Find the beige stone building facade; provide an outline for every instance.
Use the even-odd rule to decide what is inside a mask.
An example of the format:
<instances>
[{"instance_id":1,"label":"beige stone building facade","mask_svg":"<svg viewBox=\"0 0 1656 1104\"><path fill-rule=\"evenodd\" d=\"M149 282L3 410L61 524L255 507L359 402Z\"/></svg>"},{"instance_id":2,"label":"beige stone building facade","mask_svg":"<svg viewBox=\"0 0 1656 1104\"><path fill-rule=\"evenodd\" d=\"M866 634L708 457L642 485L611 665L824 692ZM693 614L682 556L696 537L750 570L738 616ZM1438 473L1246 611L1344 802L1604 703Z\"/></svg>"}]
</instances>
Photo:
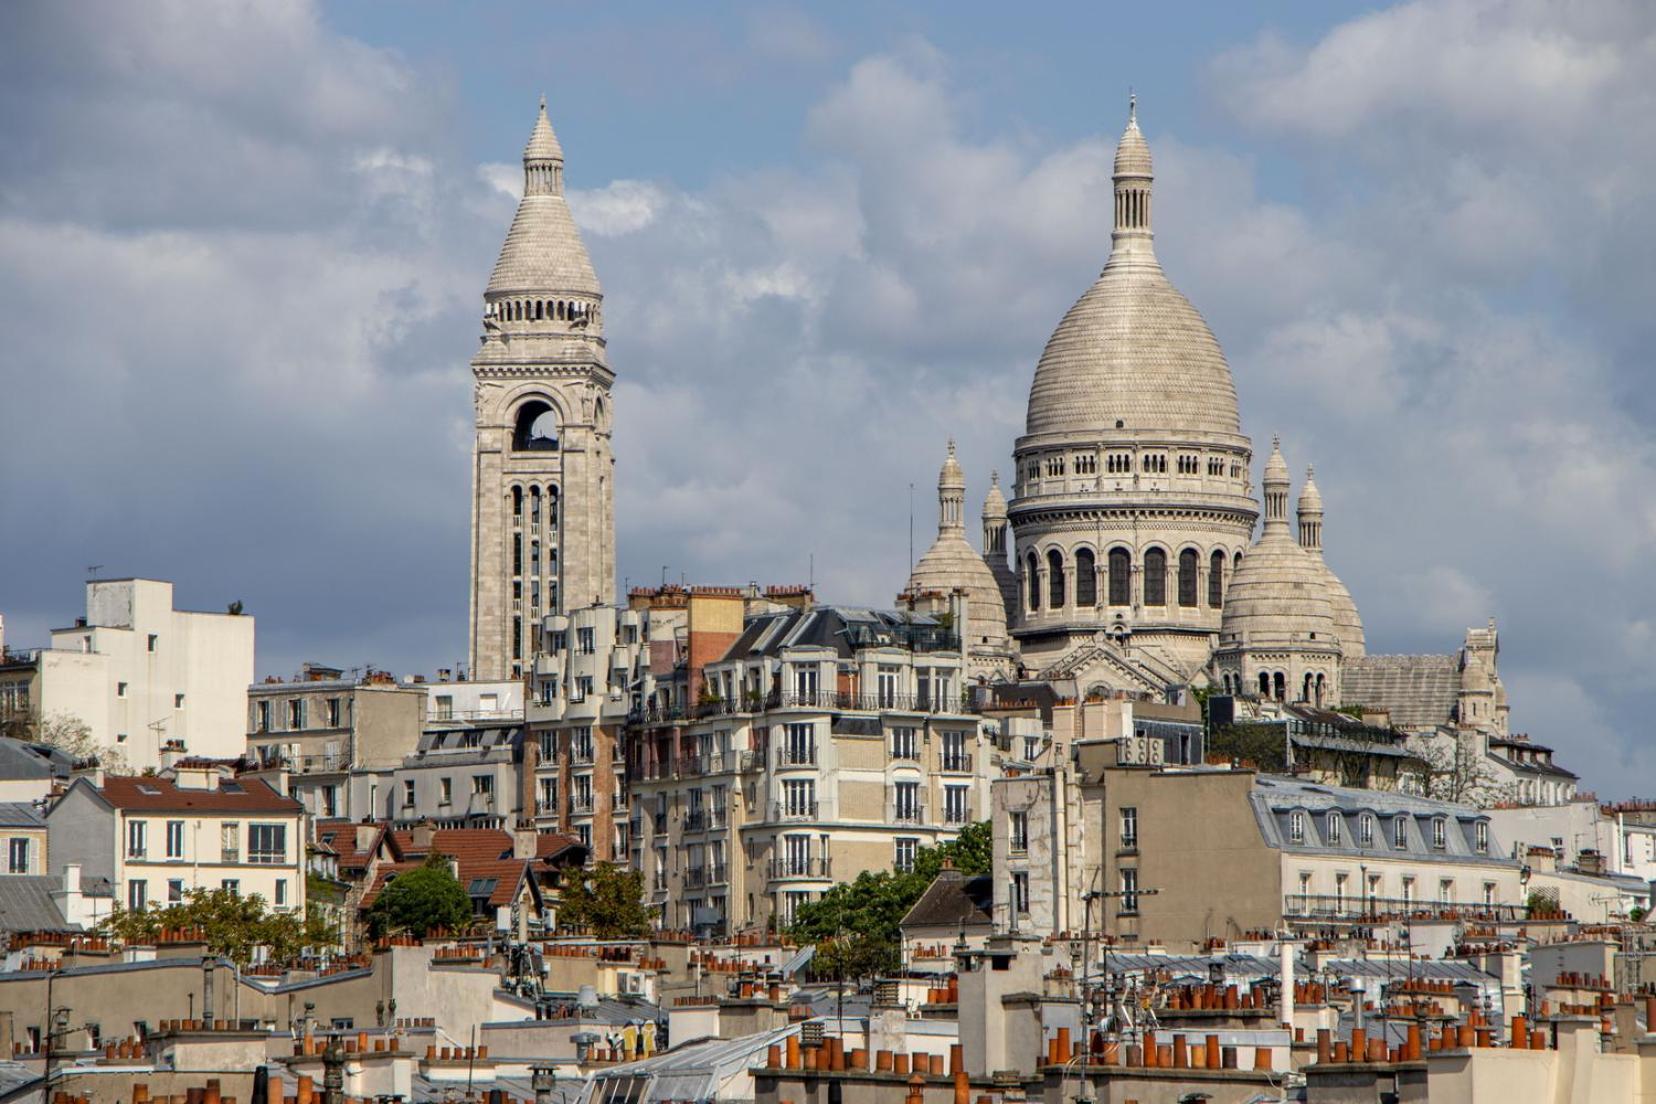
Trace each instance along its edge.
<instances>
[{"instance_id":1,"label":"beige stone building facade","mask_svg":"<svg viewBox=\"0 0 1656 1104\"><path fill-rule=\"evenodd\" d=\"M635 723L628 754L633 796L633 857L669 927L727 930L788 924L797 908L864 869L906 868L921 848L950 838L988 812L988 780L998 773L999 753L961 697L970 676L957 634L933 617L912 613L818 606L752 615L718 660L705 665L695 703L678 706L651 703Z\"/></svg>"},{"instance_id":2,"label":"beige stone building facade","mask_svg":"<svg viewBox=\"0 0 1656 1104\"><path fill-rule=\"evenodd\" d=\"M275 791L261 779L227 777L214 765L180 765L159 776L108 776L99 783L85 777L76 781L46 814L51 874L60 875L66 866L77 866L82 878L108 880L121 907L133 909L179 902L192 890L229 889L243 896L260 895L268 907L304 913L306 816L300 803Z\"/></svg>"}]
</instances>

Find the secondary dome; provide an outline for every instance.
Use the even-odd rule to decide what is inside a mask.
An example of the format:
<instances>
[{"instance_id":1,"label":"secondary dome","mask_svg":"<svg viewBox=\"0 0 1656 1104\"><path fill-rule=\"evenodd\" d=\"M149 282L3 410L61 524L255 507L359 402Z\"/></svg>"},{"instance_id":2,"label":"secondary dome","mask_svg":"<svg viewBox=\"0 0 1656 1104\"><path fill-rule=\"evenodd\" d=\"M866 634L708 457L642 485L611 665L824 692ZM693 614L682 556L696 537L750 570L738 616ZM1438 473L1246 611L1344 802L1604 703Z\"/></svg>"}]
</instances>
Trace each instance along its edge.
<instances>
[{"instance_id":1,"label":"secondary dome","mask_svg":"<svg viewBox=\"0 0 1656 1104\"><path fill-rule=\"evenodd\" d=\"M967 625L963 634L967 647L1002 646L1007 638L1006 612L1001 584L989 564L966 539L963 522L964 477L951 440L939 478L939 529L935 541L914 566L904 593L915 597L931 593L947 594L959 588L968 594Z\"/></svg>"},{"instance_id":2,"label":"secondary dome","mask_svg":"<svg viewBox=\"0 0 1656 1104\"><path fill-rule=\"evenodd\" d=\"M1245 551L1226 592L1220 630L1222 644L1258 645L1264 643L1327 644L1331 649L1339 636L1326 579L1331 574L1318 556L1296 541L1287 524L1286 507L1288 484L1287 467L1275 442L1266 466L1263 484L1265 499L1265 525L1260 539ZM1302 514L1302 529L1309 519Z\"/></svg>"},{"instance_id":3,"label":"secondary dome","mask_svg":"<svg viewBox=\"0 0 1656 1104\"><path fill-rule=\"evenodd\" d=\"M1150 155L1134 113L1118 146L1114 174L1115 220L1111 256L1097 280L1068 311L1051 336L1036 367L1027 410L1026 432L1031 435L1114 430L1162 430L1241 435L1241 426L1234 383L1222 350L1200 314L1166 277L1152 252Z\"/></svg>"}]
</instances>

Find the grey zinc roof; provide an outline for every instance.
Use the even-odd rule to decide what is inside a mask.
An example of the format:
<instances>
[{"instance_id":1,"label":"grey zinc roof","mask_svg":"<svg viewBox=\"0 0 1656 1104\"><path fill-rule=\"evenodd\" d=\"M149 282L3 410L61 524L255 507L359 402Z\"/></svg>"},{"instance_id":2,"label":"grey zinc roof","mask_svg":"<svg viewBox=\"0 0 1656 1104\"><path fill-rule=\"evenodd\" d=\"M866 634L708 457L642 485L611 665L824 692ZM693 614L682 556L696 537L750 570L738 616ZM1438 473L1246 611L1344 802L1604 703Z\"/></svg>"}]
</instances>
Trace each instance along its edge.
<instances>
[{"instance_id":1,"label":"grey zinc roof","mask_svg":"<svg viewBox=\"0 0 1656 1104\"><path fill-rule=\"evenodd\" d=\"M73 765L73 758L68 753L49 745L8 738L0 738L0 777L12 780L59 777L67 777Z\"/></svg>"},{"instance_id":2,"label":"grey zinc roof","mask_svg":"<svg viewBox=\"0 0 1656 1104\"><path fill-rule=\"evenodd\" d=\"M31 803L21 802L0 802L0 827L17 828L45 828L44 816L38 808Z\"/></svg>"},{"instance_id":3,"label":"grey zinc roof","mask_svg":"<svg viewBox=\"0 0 1656 1104\"><path fill-rule=\"evenodd\" d=\"M594 1072L578 1099L585 1104L625 1099L630 1104L699 1104L716 1100L752 1100L754 1089L751 1077L723 1092L724 1083L749 1068L762 1066L768 1046L777 1045L800 1028L795 1025L729 1040L714 1039L692 1042L652 1057Z\"/></svg>"},{"instance_id":4,"label":"grey zinc roof","mask_svg":"<svg viewBox=\"0 0 1656 1104\"><path fill-rule=\"evenodd\" d=\"M0 930L9 932L24 931L60 931L79 930L79 925L71 925L65 919L51 895L52 891L60 887L59 879L49 876L11 875L0 878Z\"/></svg>"},{"instance_id":5,"label":"grey zinc roof","mask_svg":"<svg viewBox=\"0 0 1656 1104\"><path fill-rule=\"evenodd\" d=\"M1341 666L1341 698L1348 702L1388 712L1394 727L1411 730L1429 729L1453 723L1460 685L1459 663L1456 655L1370 655L1345 660Z\"/></svg>"},{"instance_id":6,"label":"grey zinc roof","mask_svg":"<svg viewBox=\"0 0 1656 1104\"><path fill-rule=\"evenodd\" d=\"M1361 856L1405 854L1415 860L1489 863L1495 865L1516 865L1491 828L1486 850L1475 849L1473 823L1488 820L1487 815L1475 808L1402 793L1329 786L1286 777L1258 775L1250 796L1258 826L1268 846L1281 850ZM1428 844L1429 823L1440 816L1445 822L1445 846L1440 849ZM1371 843L1360 843L1359 818L1368 813L1378 818ZM1340 811L1343 821L1340 841L1330 843L1327 813ZM1406 816L1406 847L1395 849L1392 833L1397 816ZM1291 817L1297 811L1305 814L1303 841L1295 841L1291 834Z\"/></svg>"}]
</instances>

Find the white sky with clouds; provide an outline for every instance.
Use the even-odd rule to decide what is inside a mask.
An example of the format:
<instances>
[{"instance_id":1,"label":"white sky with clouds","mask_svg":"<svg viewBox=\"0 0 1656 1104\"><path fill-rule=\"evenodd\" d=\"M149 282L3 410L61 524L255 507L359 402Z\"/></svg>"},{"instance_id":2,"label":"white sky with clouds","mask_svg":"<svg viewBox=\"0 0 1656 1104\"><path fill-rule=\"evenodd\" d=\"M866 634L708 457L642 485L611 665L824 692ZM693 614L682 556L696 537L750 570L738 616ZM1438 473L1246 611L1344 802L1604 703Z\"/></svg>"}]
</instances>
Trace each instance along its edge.
<instances>
[{"instance_id":1,"label":"white sky with clouds","mask_svg":"<svg viewBox=\"0 0 1656 1104\"><path fill-rule=\"evenodd\" d=\"M259 619L260 673L292 671L302 659L428 671L464 656L470 357L486 274L509 220L534 93L501 105L511 142L477 158L470 69L347 33L306 3L223 6L111 3L0 8L0 427L1 606L11 643L26 647L77 613L84 566L177 579L184 603L213 609L239 597ZM1256 451L1277 431L1296 473L1314 460L1328 509L1327 554L1363 609L1372 651L1449 651L1467 626L1497 616L1515 720L1606 795L1656 792L1651 739L1656 473L1648 361L1656 330L1656 10L1643 3L1412 3L1316 29L1250 31L1199 56L1190 94L1214 125L1170 130L1148 98L1141 113L1156 158L1158 250L1172 278L1207 316L1230 357ZM731 41L593 31L582 44L586 68L625 53L645 106L736 82L810 84L784 143L735 142L726 160L711 119L699 163L629 148L619 174L574 137L606 125L590 103L563 126L572 204L605 288L616 392L620 560L630 581L803 582L811 559L825 599L887 603L906 577L909 483L923 549L945 437L956 436L975 501L1008 459L1041 343L1108 253L1109 156L1123 120L1111 107L1087 130L1059 133L986 109L983 55L920 29L852 43L797 9L752 9ZM682 57L689 91L649 77L639 51ZM1133 75L1075 72L1076 87L1124 86ZM524 56L526 89L548 79Z\"/></svg>"}]
</instances>

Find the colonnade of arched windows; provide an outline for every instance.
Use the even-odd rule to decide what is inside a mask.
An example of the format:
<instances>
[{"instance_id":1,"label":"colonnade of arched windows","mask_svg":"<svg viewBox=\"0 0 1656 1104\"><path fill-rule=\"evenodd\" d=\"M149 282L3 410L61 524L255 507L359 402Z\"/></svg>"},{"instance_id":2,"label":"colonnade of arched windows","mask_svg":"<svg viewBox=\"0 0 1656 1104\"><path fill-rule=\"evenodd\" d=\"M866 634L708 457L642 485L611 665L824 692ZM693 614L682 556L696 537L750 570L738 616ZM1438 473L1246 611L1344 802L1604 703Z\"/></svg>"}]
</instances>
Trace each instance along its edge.
<instances>
[{"instance_id":1,"label":"colonnade of arched windows","mask_svg":"<svg viewBox=\"0 0 1656 1104\"><path fill-rule=\"evenodd\" d=\"M1135 570L1132 550L1116 545L1105 553L1104 577L1101 581L1096 551L1084 546L1067 555L1063 549L1050 548L1042 556L1032 549L1026 552L1021 568L1023 575L1022 594L1027 611L1058 610L1070 607L1082 608L1098 606L1101 583L1106 603L1111 606L1134 606ZM1157 546L1145 549L1139 575L1137 605L1162 608L1172 603L1183 608L1197 608L1203 602L1203 554L1192 546L1181 549L1173 563L1171 592L1168 551ZM1221 607L1231 562L1225 549L1214 549L1206 558L1205 603L1211 608ZM1240 564L1240 553L1236 553L1235 563Z\"/></svg>"},{"instance_id":2,"label":"colonnade of arched windows","mask_svg":"<svg viewBox=\"0 0 1656 1104\"><path fill-rule=\"evenodd\" d=\"M539 321L590 322L596 319L599 309L597 304L573 300L511 299L497 301L490 305L487 312L490 316L505 321Z\"/></svg>"},{"instance_id":3,"label":"colonnade of arched windows","mask_svg":"<svg viewBox=\"0 0 1656 1104\"><path fill-rule=\"evenodd\" d=\"M1258 671L1252 683L1246 682L1240 674L1229 672L1223 673L1220 680L1221 688L1226 694L1235 695L1254 694L1261 698L1283 701L1287 699L1290 684L1287 673L1281 670L1269 671ZM1325 672L1306 671L1297 688L1299 696L1295 700L1318 706L1323 706L1331 688Z\"/></svg>"}]
</instances>

